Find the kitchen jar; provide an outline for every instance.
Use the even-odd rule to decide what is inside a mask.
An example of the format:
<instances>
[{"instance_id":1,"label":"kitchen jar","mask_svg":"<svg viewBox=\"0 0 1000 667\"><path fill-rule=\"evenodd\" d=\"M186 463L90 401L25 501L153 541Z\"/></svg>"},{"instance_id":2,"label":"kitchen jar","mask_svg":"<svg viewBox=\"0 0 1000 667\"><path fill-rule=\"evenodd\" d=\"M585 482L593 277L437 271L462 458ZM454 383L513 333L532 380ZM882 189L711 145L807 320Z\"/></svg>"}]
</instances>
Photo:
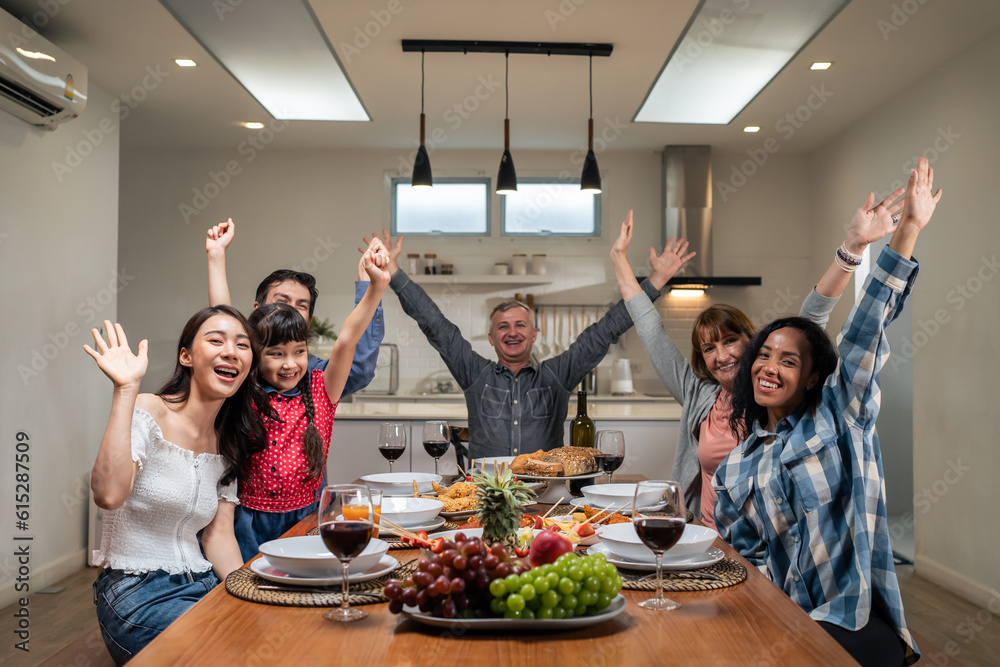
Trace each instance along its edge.
<instances>
[{"instance_id":1,"label":"kitchen jar","mask_svg":"<svg viewBox=\"0 0 1000 667\"><path fill-rule=\"evenodd\" d=\"M512 259L511 270L512 274L517 275L525 275L527 272L527 254L514 254Z\"/></svg>"},{"instance_id":2,"label":"kitchen jar","mask_svg":"<svg viewBox=\"0 0 1000 667\"><path fill-rule=\"evenodd\" d=\"M538 275L542 275L546 274L546 254L533 254L531 260L531 268L532 274Z\"/></svg>"}]
</instances>

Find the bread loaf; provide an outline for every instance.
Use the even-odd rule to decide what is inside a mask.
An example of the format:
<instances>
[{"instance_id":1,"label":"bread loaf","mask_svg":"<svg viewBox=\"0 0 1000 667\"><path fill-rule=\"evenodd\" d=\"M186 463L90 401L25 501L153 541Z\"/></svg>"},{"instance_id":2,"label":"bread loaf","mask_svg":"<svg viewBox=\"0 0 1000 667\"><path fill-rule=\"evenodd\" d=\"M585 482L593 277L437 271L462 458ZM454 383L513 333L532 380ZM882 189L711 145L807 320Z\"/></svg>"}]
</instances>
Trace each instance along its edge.
<instances>
[{"instance_id":1,"label":"bread loaf","mask_svg":"<svg viewBox=\"0 0 1000 667\"><path fill-rule=\"evenodd\" d=\"M512 471L517 474L551 477L575 476L597 471L598 467L591 448L563 447L547 451L539 450L532 454L518 456L512 464Z\"/></svg>"}]
</instances>

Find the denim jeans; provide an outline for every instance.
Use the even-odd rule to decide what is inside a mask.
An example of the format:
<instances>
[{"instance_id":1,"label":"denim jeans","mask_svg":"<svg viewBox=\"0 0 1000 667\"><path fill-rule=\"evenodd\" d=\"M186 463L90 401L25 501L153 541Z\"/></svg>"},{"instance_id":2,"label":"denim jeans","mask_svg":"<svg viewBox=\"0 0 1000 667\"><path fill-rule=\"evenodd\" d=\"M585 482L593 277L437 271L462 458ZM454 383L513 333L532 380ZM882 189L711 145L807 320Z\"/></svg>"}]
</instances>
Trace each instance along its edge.
<instances>
[{"instance_id":1,"label":"denim jeans","mask_svg":"<svg viewBox=\"0 0 1000 667\"><path fill-rule=\"evenodd\" d=\"M200 573L180 574L171 575L161 569L137 574L129 574L121 570L105 569L93 584L98 621L103 638L110 654L117 664L124 664L196 602L202 598L220 582L212 570Z\"/></svg>"},{"instance_id":2,"label":"denim jeans","mask_svg":"<svg viewBox=\"0 0 1000 667\"><path fill-rule=\"evenodd\" d=\"M288 530L304 518L317 512L318 503L315 502L305 507L287 512L271 512L249 509L241 505L236 507L234 526L235 533L241 552L241 556L245 562L258 555L260 544L279 538Z\"/></svg>"}]
</instances>

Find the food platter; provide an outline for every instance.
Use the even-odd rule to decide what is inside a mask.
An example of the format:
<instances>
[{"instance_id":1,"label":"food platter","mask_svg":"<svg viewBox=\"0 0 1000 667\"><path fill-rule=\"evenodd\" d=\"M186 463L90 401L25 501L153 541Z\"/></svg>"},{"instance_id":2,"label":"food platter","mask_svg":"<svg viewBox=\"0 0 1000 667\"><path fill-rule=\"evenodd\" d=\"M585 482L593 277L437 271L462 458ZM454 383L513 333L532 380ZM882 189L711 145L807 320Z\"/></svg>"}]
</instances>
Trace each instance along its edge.
<instances>
[{"instance_id":1,"label":"food platter","mask_svg":"<svg viewBox=\"0 0 1000 667\"><path fill-rule=\"evenodd\" d=\"M515 476L522 482L544 482L548 483L545 491L539 492L535 499L537 502L545 504L554 504L562 498L565 499L570 497L570 493L564 482L578 480L585 480L595 478L604 474L603 472L597 471L591 473L587 473L580 475L565 477L553 477L526 475L519 474Z\"/></svg>"},{"instance_id":2,"label":"food platter","mask_svg":"<svg viewBox=\"0 0 1000 667\"><path fill-rule=\"evenodd\" d=\"M583 510L584 505L589 505L594 509L603 509L585 497L575 498L569 502L571 506L578 509ZM615 509L615 505L611 507L611 514L617 513L627 516L632 516L632 508L630 504L624 509ZM645 508L639 508L643 511L658 511L658 509L663 507L666 503L661 503L655 507Z\"/></svg>"},{"instance_id":3,"label":"food platter","mask_svg":"<svg viewBox=\"0 0 1000 667\"><path fill-rule=\"evenodd\" d=\"M487 630L555 632L590 627L614 618L624 611L627 603L624 597L619 594L613 599L608 607L599 613L592 616L582 616L569 619L534 620L506 619L502 618L450 619L435 617L421 612L415 607L404 607L402 614L413 621L432 627L459 629L473 631Z\"/></svg>"},{"instance_id":4,"label":"food platter","mask_svg":"<svg viewBox=\"0 0 1000 667\"><path fill-rule=\"evenodd\" d=\"M338 585L342 583L342 574L331 577L300 577L291 575L275 567L267 560L265 555L250 563L250 569L259 576L270 581L283 584L309 586L327 586ZM349 575L348 579L349 583L356 583L371 580L387 574L397 567L400 563L393 557L386 554L371 568L363 572Z\"/></svg>"},{"instance_id":5,"label":"food platter","mask_svg":"<svg viewBox=\"0 0 1000 667\"><path fill-rule=\"evenodd\" d=\"M514 474L521 481L544 482L555 482L582 480L595 478L606 474L600 471L594 471L596 472L586 473L580 475L555 477L551 476L540 476L525 474Z\"/></svg>"},{"instance_id":6,"label":"food platter","mask_svg":"<svg viewBox=\"0 0 1000 667\"><path fill-rule=\"evenodd\" d=\"M478 508L474 508L474 509L457 512L440 512L440 516L450 520L455 520L469 518L477 514ZM536 505L536 501L532 500L522 504L522 507L526 507Z\"/></svg>"},{"instance_id":7,"label":"food platter","mask_svg":"<svg viewBox=\"0 0 1000 667\"><path fill-rule=\"evenodd\" d=\"M663 571L681 571L698 569L712 565L723 559L724 555L722 550L712 546L704 554L681 560L669 560L669 552L665 553L662 566ZM655 563L643 563L623 559L602 544L597 544L590 547L586 553L591 554L599 553L603 554L608 562L620 568L648 572L655 572Z\"/></svg>"}]
</instances>

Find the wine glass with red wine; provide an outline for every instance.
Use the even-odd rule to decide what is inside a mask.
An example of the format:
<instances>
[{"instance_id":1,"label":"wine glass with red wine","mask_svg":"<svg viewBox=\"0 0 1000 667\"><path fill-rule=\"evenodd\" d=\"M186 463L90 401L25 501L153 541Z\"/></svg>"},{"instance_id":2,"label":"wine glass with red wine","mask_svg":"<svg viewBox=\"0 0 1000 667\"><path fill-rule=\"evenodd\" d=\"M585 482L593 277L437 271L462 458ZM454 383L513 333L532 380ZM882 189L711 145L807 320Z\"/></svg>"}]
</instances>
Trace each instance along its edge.
<instances>
[{"instance_id":1,"label":"wine glass with red wine","mask_svg":"<svg viewBox=\"0 0 1000 667\"><path fill-rule=\"evenodd\" d=\"M379 427L378 442L377 442L380 454L389 462L390 474L392 471L392 463L401 457L405 451L406 445L406 436L405 425L401 423L382 423Z\"/></svg>"},{"instance_id":2,"label":"wine glass with red wine","mask_svg":"<svg viewBox=\"0 0 1000 667\"><path fill-rule=\"evenodd\" d=\"M624 462L625 448L625 441L623 432L618 430L604 430L597 433L596 443L598 452L595 457L600 469L609 476L608 483L612 483L612 473L618 469Z\"/></svg>"},{"instance_id":3,"label":"wine glass with red wine","mask_svg":"<svg viewBox=\"0 0 1000 667\"><path fill-rule=\"evenodd\" d=\"M422 436L422 441L424 448L428 454L434 458L435 462L435 474L438 474L438 459L446 453L450 444L450 428L448 422L444 421L427 421L423 427Z\"/></svg>"},{"instance_id":4,"label":"wine glass with red wine","mask_svg":"<svg viewBox=\"0 0 1000 667\"><path fill-rule=\"evenodd\" d=\"M324 618L335 621L354 621L368 617L367 611L350 607L348 578L350 561L365 549L372 537L374 512L368 487L360 485L329 485L322 490L318 508L318 523L321 538L326 547L341 562L343 575L342 598L341 607L323 613Z\"/></svg>"},{"instance_id":5,"label":"wine glass with red wine","mask_svg":"<svg viewBox=\"0 0 1000 667\"><path fill-rule=\"evenodd\" d=\"M640 539L656 555L656 576L657 582L656 597L639 602L639 606L649 610L666 611L678 608L682 605L663 596L662 579L662 561L663 553L675 545L683 534L686 523L686 510L682 503L680 485L673 481L641 481L637 484L633 504L633 525ZM655 495L655 502L648 502ZM644 499L640 506L640 498Z\"/></svg>"}]
</instances>

